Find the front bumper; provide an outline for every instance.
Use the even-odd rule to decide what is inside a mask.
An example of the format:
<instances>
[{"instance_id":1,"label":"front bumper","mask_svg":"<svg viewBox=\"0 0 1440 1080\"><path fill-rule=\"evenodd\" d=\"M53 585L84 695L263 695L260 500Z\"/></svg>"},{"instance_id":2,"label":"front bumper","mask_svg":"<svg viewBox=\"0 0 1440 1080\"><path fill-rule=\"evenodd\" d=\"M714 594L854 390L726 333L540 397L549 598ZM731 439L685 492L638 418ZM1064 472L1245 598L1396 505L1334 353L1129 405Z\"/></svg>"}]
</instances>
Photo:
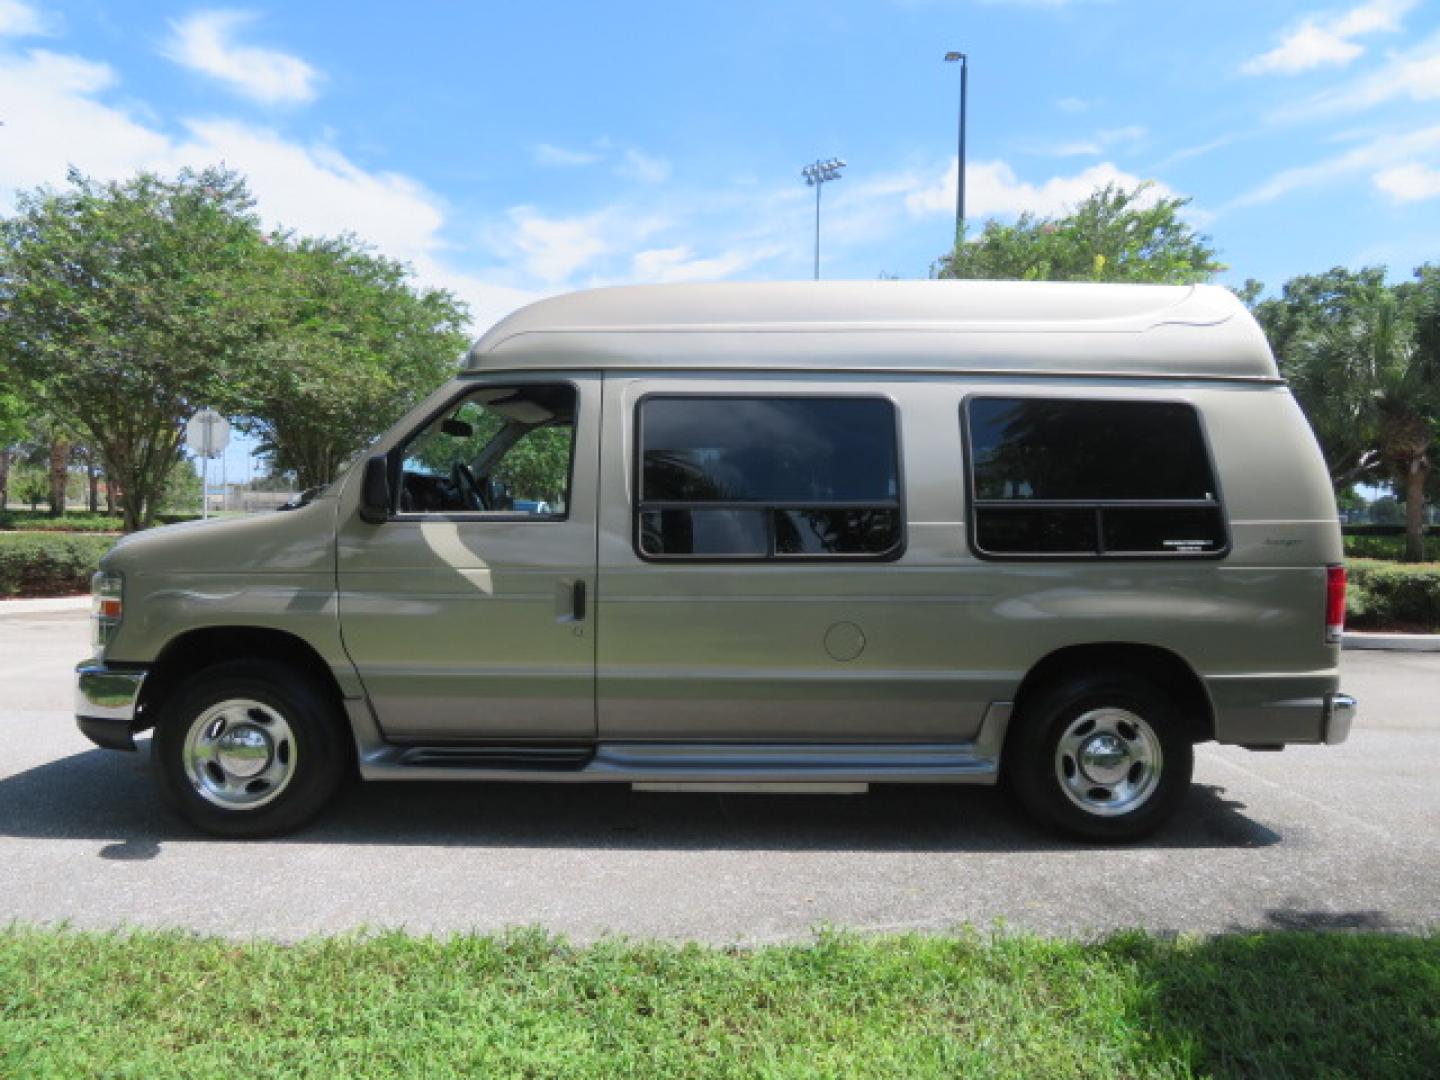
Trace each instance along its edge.
<instances>
[{"instance_id":1,"label":"front bumper","mask_svg":"<svg viewBox=\"0 0 1440 1080\"><path fill-rule=\"evenodd\" d=\"M133 737L138 700L147 672L141 668L110 668L101 661L92 659L79 664L76 670L75 709L77 723L82 733L101 748L135 750Z\"/></svg>"}]
</instances>

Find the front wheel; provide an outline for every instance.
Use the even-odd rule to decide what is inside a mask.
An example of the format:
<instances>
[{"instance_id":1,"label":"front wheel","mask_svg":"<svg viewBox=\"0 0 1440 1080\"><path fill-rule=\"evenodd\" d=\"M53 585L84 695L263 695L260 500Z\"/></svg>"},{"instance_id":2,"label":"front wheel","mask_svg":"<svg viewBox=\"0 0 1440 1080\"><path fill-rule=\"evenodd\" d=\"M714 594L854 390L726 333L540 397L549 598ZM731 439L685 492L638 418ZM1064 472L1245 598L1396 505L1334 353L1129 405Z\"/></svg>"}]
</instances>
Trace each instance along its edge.
<instances>
[{"instance_id":1,"label":"front wheel","mask_svg":"<svg viewBox=\"0 0 1440 1080\"><path fill-rule=\"evenodd\" d=\"M240 660L200 670L183 683L164 705L152 743L152 763L163 794L186 819L205 831L228 837L261 837L292 831L313 818L336 791L345 773L347 747L335 702L304 673L275 662Z\"/></svg>"},{"instance_id":2,"label":"front wheel","mask_svg":"<svg viewBox=\"0 0 1440 1080\"><path fill-rule=\"evenodd\" d=\"M1120 841L1138 838L1154 830L1175 812L1188 790L1193 770L1193 747L1185 731L1180 711L1169 694L1146 680L1122 674L1100 673L1062 681L1044 688L1024 702L1006 747L1006 767L1013 789L1031 816L1044 825L1087 839Z\"/></svg>"}]
</instances>

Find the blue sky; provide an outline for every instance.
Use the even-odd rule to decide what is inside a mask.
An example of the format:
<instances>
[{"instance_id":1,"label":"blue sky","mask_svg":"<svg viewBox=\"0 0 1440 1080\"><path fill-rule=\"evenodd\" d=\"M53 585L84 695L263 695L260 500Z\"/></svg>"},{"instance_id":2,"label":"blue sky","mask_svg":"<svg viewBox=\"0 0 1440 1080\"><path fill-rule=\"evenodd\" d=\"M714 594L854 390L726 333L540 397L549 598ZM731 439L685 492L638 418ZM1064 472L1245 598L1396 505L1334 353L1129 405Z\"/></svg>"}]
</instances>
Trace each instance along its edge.
<instances>
[{"instance_id":1,"label":"blue sky","mask_svg":"<svg viewBox=\"0 0 1440 1080\"><path fill-rule=\"evenodd\" d=\"M814 202L798 171L808 160L839 155L850 163L843 178L825 188L823 274L829 278L924 277L953 230L958 69L940 60L947 48L970 54L969 216L1059 212L1103 181L1153 179L1161 190L1192 197L1191 220L1214 238L1234 282L1256 276L1275 290L1290 274L1382 262L1398 277L1440 254L1440 0L1206 0L728 0L724 3L301 3L236 7L81 0L0 0L0 205L11 206L15 189L61 180L70 162L100 177L224 161L248 174L267 220L315 233L355 232L470 302L478 330L528 299L577 287L639 281L809 277Z\"/></svg>"}]
</instances>

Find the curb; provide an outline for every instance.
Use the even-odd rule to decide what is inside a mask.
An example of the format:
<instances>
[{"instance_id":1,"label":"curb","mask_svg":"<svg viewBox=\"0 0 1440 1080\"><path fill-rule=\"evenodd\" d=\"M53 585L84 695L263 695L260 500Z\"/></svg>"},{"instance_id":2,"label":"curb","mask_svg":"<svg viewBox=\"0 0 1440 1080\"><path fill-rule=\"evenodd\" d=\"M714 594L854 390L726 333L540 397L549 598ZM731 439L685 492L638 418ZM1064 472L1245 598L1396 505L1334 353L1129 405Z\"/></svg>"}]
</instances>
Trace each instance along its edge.
<instances>
[{"instance_id":1,"label":"curb","mask_svg":"<svg viewBox=\"0 0 1440 1080\"><path fill-rule=\"evenodd\" d=\"M1348 632L1343 634L1342 645L1343 650L1374 650L1430 653L1440 651L1440 634L1415 634Z\"/></svg>"},{"instance_id":2,"label":"curb","mask_svg":"<svg viewBox=\"0 0 1440 1080\"><path fill-rule=\"evenodd\" d=\"M87 611L91 605L91 597L87 595L54 598L8 599L0 600L0 617L33 614L72 612Z\"/></svg>"}]
</instances>

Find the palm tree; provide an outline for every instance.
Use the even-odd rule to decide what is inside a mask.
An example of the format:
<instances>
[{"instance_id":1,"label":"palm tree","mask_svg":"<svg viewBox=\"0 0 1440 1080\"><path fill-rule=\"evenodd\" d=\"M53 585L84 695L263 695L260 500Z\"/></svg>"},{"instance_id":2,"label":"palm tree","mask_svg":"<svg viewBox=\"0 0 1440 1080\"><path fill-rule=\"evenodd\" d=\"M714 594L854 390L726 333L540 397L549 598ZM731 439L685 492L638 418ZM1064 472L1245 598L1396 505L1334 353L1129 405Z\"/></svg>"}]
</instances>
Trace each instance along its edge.
<instances>
[{"instance_id":1,"label":"palm tree","mask_svg":"<svg viewBox=\"0 0 1440 1080\"><path fill-rule=\"evenodd\" d=\"M1424 501L1428 480L1434 464L1431 455L1440 418L1440 355L1421 347L1415 303L1379 283L1355 291L1341 316L1302 343L1302 353L1308 353L1311 377L1324 372L1330 385L1322 409L1336 413L1335 420L1348 416L1353 426L1343 435L1346 442L1360 441L1370 446L1406 503L1405 561L1423 560Z\"/></svg>"}]
</instances>

